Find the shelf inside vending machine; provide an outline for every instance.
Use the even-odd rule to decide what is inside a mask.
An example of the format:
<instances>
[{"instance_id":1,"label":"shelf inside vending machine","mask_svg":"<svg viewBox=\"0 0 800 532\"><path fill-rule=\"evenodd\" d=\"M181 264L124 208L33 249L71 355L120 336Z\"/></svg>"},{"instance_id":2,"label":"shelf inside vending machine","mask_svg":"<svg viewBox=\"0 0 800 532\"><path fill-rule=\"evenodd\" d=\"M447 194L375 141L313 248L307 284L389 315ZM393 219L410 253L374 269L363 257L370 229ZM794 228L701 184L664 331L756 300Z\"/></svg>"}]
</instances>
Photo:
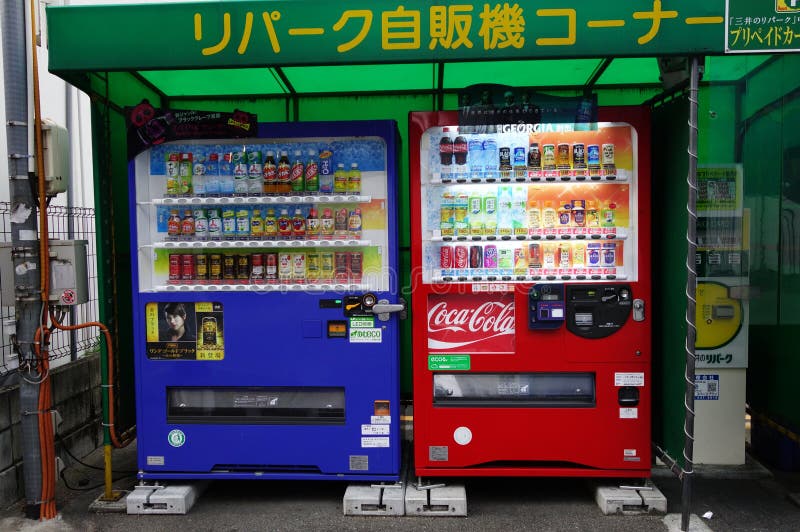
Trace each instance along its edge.
<instances>
[{"instance_id":1,"label":"shelf inside vending machine","mask_svg":"<svg viewBox=\"0 0 800 532\"><path fill-rule=\"evenodd\" d=\"M634 128L624 123L560 124L486 128L481 133L468 128L462 133L457 126L431 127L422 135L420 153L423 282L433 283L565 281L636 280L637 174L636 146L637 136Z\"/></svg>"},{"instance_id":2,"label":"shelf inside vending machine","mask_svg":"<svg viewBox=\"0 0 800 532\"><path fill-rule=\"evenodd\" d=\"M388 261L390 256L388 166L386 143L381 136L294 137L293 138L251 138L244 144L236 139L164 143L140 154L134 160L136 243L139 289L143 292L204 291L296 291L355 290L388 291L390 284ZM279 161L292 153L291 168ZM317 169L311 179L306 168Z\"/></svg>"}]
</instances>

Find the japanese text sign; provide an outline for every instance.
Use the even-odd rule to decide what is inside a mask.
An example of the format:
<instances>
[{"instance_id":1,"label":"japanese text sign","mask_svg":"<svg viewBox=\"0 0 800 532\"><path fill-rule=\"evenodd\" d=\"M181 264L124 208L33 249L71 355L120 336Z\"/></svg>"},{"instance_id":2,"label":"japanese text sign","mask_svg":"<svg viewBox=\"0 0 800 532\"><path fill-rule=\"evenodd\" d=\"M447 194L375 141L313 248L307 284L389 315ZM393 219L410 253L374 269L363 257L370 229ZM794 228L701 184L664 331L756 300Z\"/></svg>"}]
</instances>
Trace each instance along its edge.
<instances>
[{"instance_id":1,"label":"japanese text sign","mask_svg":"<svg viewBox=\"0 0 800 532\"><path fill-rule=\"evenodd\" d=\"M726 8L726 53L783 52L800 51L800 0L728 0Z\"/></svg>"},{"instance_id":2,"label":"japanese text sign","mask_svg":"<svg viewBox=\"0 0 800 532\"><path fill-rule=\"evenodd\" d=\"M632 0L625 2L598 2L594 0L555 0L546 4L531 0L514 2L393 0L357 0L344 3L319 0L295 1L246 0L197 3L48 7L51 71L195 68L391 62L562 57L639 56L722 52L724 42L720 37L725 21L723 0L699 2L691 0Z\"/></svg>"}]
</instances>

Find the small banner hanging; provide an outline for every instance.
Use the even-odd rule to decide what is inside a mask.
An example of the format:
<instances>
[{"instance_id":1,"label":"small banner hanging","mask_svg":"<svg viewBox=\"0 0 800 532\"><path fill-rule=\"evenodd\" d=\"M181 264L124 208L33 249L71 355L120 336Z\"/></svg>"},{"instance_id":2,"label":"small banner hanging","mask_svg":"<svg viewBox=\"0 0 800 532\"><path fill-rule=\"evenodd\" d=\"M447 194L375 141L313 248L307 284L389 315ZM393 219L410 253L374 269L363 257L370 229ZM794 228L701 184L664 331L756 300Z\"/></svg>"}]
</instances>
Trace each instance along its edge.
<instances>
[{"instance_id":1,"label":"small banner hanging","mask_svg":"<svg viewBox=\"0 0 800 532\"><path fill-rule=\"evenodd\" d=\"M170 141L196 139L235 138L255 137L257 133L257 115L234 109L233 113L189 110L175 110L154 108L146 99L136 106L126 108L127 136L127 151L129 160L150 147Z\"/></svg>"}]
</instances>

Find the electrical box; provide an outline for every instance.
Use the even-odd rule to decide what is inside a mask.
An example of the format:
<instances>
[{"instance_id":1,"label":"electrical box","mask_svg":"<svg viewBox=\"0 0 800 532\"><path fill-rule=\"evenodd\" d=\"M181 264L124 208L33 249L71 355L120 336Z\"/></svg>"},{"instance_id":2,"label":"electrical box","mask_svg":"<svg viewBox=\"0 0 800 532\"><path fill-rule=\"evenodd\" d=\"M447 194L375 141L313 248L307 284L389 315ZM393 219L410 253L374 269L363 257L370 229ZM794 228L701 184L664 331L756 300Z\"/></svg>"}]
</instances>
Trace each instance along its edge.
<instances>
[{"instance_id":1,"label":"electrical box","mask_svg":"<svg viewBox=\"0 0 800 532\"><path fill-rule=\"evenodd\" d=\"M60 305L74 305L88 302L87 248L88 240L50 240L49 244L50 254L50 303ZM2 290L2 300L4 305L13 305L16 298L13 248L12 242L0 243L0 286Z\"/></svg>"},{"instance_id":2,"label":"electrical box","mask_svg":"<svg viewBox=\"0 0 800 532\"><path fill-rule=\"evenodd\" d=\"M69 138L67 129L46 118L43 122L43 157L46 186L46 195L52 196L66 191L69 181L71 169Z\"/></svg>"},{"instance_id":3,"label":"electrical box","mask_svg":"<svg viewBox=\"0 0 800 532\"><path fill-rule=\"evenodd\" d=\"M76 305L88 302L87 246L88 240L51 240L49 244L50 254L50 294L49 299L51 303L61 305Z\"/></svg>"}]
</instances>

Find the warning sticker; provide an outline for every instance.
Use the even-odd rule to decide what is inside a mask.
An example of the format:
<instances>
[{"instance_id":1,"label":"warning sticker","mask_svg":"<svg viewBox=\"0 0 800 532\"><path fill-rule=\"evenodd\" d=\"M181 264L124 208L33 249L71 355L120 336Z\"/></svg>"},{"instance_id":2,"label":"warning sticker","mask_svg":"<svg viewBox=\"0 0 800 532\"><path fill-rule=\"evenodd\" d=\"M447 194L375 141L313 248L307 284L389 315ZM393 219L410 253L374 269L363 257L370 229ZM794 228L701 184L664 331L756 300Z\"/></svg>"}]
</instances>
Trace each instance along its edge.
<instances>
[{"instance_id":1,"label":"warning sticker","mask_svg":"<svg viewBox=\"0 0 800 532\"><path fill-rule=\"evenodd\" d=\"M640 387L644 386L644 373L622 373L618 372L614 374L615 382L615 386L619 387L624 386L635 386Z\"/></svg>"},{"instance_id":2,"label":"warning sticker","mask_svg":"<svg viewBox=\"0 0 800 532\"><path fill-rule=\"evenodd\" d=\"M380 425L362 424L361 429L361 435L390 435L390 425Z\"/></svg>"},{"instance_id":3,"label":"warning sticker","mask_svg":"<svg viewBox=\"0 0 800 532\"><path fill-rule=\"evenodd\" d=\"M386 448L390 447L390 441L388 437L366 437L361 437L361 448Z\"/></svg>"},{"instance_id":4,"label":"warning sticker","mask_svg":"<svg viewBox=\"0 0 800 532\"><path fill-rule=\"evenodd\" d=\"M620 419L638 419L638 408L620 408L620 416L619 414Z\"/></svg>"},{"instance_id":5,"label":"warning sticker","mask_svg":"<svg viewBox=\"0 0 800 532\"><path fill-rule=\"evenodd\" d=\"M697 374L695 377L695 400L719 400L720 395L719 379L719 375L705 374Z\"/></svg>"},{"instance_id":6,"label":"warning sticker","mask_svg":"<svg viewBox=\"0 0 800 532\"><path fill-rule=\"evenodd\" d=\"M378 328L359 328L353 329L351 328L349 332L349 343L382 343L382 329Z\"/></svg>"}]
</instances>

